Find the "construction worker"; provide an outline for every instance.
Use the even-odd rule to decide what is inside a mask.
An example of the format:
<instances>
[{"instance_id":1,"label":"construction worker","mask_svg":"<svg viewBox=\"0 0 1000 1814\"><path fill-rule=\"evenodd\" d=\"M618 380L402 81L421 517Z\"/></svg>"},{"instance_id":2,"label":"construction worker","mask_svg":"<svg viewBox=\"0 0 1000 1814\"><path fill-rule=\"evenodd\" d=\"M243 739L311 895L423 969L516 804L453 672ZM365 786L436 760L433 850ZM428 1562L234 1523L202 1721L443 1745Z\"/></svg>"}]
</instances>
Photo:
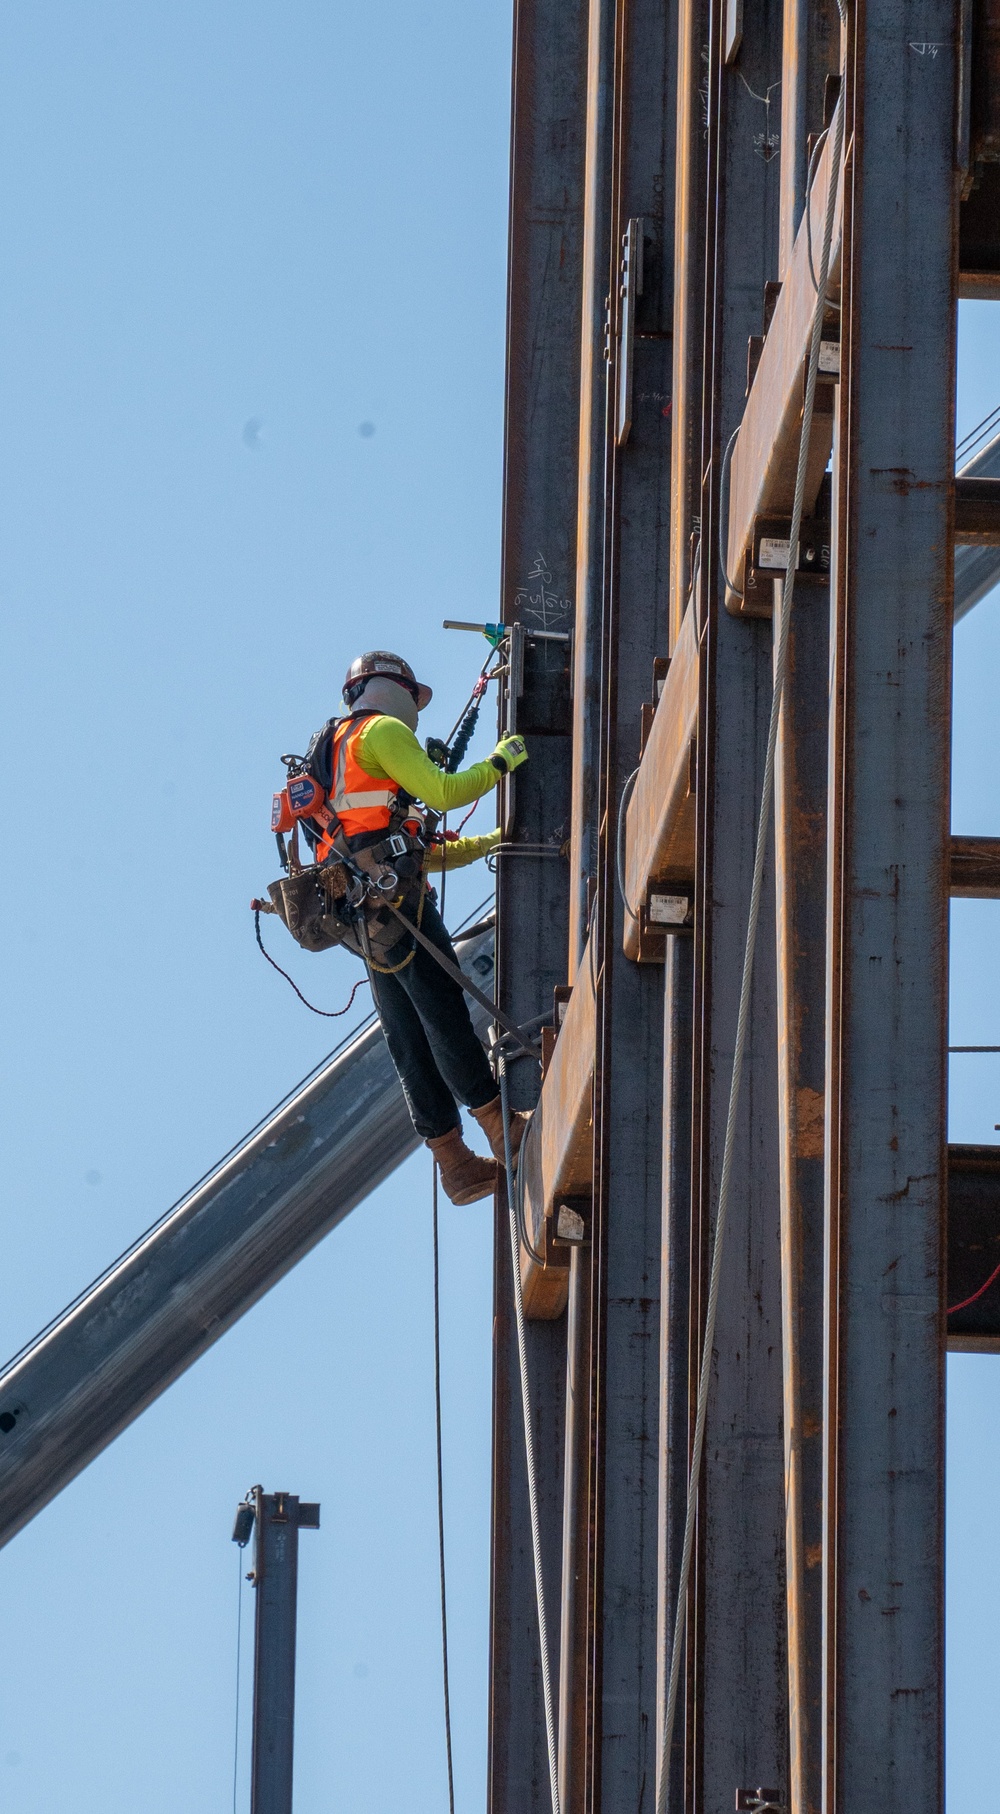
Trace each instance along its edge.
<instances>
[{"instance_id":1,"label":"construction worker","mask_svg":"<svg viewBox=\"0 0 1000 1814\"><path fill-rule=\"evenodd\" d=\"M473 803L528 758L521 738L503 737L487 759L451 775L431 760L416 738L418 715L433 695L404 659L388 651L370 651L353 662L344 682L343 699L348 715L325 726L326 746L319 759L335 821L313 845L320 863L341 841L356 862L378 861L389 837L412 841L411 879L403 884L399 909L455 964L455 951L425 878L426 873L461 867L485 855L499 840L500 832L424 846L416 801L439 814ZM367 961L373 997L415 1129L435 1155L445 1193L457 1204L467 1204L492 1193L505 1152L500 1097L461 988L374 897L365 915ZM494 1157L485 1161L464 1144L459 1104L465 1105L485 1132ZM527 1116L511 1116L512 1145L519 1147ZM408 860L392 856L393 872L402 876Z\"/></svg>"}]
</instances>

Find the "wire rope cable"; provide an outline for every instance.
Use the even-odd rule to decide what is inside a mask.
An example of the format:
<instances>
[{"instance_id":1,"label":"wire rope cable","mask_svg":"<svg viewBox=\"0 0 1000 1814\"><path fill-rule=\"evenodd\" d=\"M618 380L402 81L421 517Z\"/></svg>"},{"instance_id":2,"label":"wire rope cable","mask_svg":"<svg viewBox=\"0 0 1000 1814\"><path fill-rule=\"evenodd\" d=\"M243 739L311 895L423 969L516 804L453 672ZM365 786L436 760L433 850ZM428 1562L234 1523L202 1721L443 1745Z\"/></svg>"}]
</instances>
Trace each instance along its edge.
<instances>
[{"instance_id":1,"label":"wire rope cable","mask_svg":"<svg viewBox=\"0 0 1000 1814\"><path fill-rule=\"evenodd\" d=\"M552 1814L560 1814L554 1699L550 1669L540 1530L540 1522L531 1410L530 1384L527 1361L524 1309L520 1267L520 1252L514 1192L514 1178L505 1056L499 1045L496 1049L496 1066L501 1099L515 1318L520 1378L533 1558Z\"/></svg>"},{"instance_id":2,"label":"wire rope cable","mask_svg":"<svg viewBox=\"0 0 1000 1814\"><path fill-rule=\"evenodd\" d=\"M753 871L717 1209L712 1239L709 1285L697 1391L695 1425L689 1465L684 1535L669 1660L667 1696L657 1773L655 1814L665 1814L682 1653L684 1647L694 1533L702 1466L723 1253L732 1177L736 1128L749 1023L751 992L774 783L778 727L788 661L788 640L824 314L829 277L835 209L843 149L844 103L842 82L833 125L832 174L827 196L819 279L812 325L787 564L777 613L772 692L763 780L756 834ZM845 18L844 0L837 0L842 22Z\"/></svg>"},{"instance_id":3,"label":"wire rope cable","mask_svg":"<svg viewBox=\"0 0 1000 1814\"><path fill-rule=\"evenodd\" d=\"M438 1534L444 1719L448 1788L449 1814L455 1814L455 1805L450 1695L443 1472L440 1317L440 1277L438 1163L432 1158L433 1315L434 1329L434 1380L435 1402Z\"/></svg>"},{"instance_id":4,"label":"wire rope cable","mask_svg":"<svg viewBox=\"0 0 1000 1814\"><path fill-rule=\"evenodd\" d=\"M616 838L616 874L619 893L626 913L633 922L637 922L639 916L632 907L627 894L625 881L623 844L626 813L636 781L640 771L638 765L627 778L623 788L618 812Z\"/></svg>"},{"instance_id":5,"label":"wire rope cable","mask_svg":"<svg viewBox=\"0 0 1000 1814\"><path fill-rule=\"evenodd\" d=\"M733 451L741 429L739 423L731 435L723 457L720 475L720 489L718 535L718 559L723 578L728 589L741 599L744 595L741 588L730 578L727 567L725 543L725 530L728 514L729 476Z\"/></svg>"},{"instance_id":6,"label":"wire rope cable","mask_svg":"<svg viewBox=\"0 0 1000 1814\"><path fill-rule=\"evenodd\" d=\"M1000 405L989 412L976 427L969 432L956 447L956 466L970 458L979 443L992 437L1000 424Z\"/></svg>"}]
</instances>

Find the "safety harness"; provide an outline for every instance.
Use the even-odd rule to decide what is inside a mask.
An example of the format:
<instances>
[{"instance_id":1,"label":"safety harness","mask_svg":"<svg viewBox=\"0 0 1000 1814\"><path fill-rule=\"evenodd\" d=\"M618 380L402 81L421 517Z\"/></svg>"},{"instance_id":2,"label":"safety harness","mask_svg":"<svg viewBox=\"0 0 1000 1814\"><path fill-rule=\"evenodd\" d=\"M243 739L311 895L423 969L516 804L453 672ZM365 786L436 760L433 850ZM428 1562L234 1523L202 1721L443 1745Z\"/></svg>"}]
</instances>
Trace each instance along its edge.
<instances>
[{"instance_id":1,"label":"safety harness","mask_svg":"<svg viewBox=\"0 0 1000 1814\"><path fill-rule=\"evenodd\" d=\"M410 796L398 786L373 783L359 763L355 750L365 725L380 714L363 712L330 720L311 739L304 756L283 755L287 776L285 787L273 797L272 822L285 875L267 889L272 903L297 942L314 951L345 944L379 973L395 972L411 962L417 945L412 937L400 959L401 920L419 929L426 892L422 871L424 850L436 826L436 815L418 813ZM313 861L302 862L298 837L300 826Z\"/></svg>"}]
</instances>

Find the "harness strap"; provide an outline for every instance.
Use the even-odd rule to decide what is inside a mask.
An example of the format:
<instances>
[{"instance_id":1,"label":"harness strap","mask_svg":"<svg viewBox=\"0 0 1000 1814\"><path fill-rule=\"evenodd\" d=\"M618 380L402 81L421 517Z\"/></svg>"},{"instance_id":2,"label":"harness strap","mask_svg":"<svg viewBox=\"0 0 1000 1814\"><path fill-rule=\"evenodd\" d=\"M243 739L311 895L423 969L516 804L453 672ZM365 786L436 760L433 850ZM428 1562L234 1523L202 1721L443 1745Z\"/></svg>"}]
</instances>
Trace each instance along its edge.
<instances>
[{"instance_id":1,"label":"harness strap","mask_svg":"<svg viewBox=\"0 0 1000 1814\"><path fill-rule=\"evenodd\" d=\"M429 953L444 971L494 1019L528 1056L534 1058L538 1055L527 1042L521 1028L501 1011L496 1004L474 985L462 971L448 959L433 941L390 902L386 901L382 903Z\"/></svg>"}]
</instances>

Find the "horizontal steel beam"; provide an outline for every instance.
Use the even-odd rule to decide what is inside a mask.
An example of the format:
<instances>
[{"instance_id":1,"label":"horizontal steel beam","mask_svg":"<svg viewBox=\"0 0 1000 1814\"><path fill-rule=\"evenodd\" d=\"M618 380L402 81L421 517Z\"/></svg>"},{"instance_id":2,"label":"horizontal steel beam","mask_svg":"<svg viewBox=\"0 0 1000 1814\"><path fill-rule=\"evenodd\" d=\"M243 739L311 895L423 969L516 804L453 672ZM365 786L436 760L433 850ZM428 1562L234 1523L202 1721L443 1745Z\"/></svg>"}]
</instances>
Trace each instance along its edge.
<instances>
[{"instance_id":1,"label":"horizontal steel beam","mask_svg":"<svg viewBox=\"0 0 1000 1814\"><path fill-rule=\"evenodd\" d=\"M955 539L957 544L969 546L1000 547L1000 478L958 475L955 480Z\"/></svg>"},{"instance_id":2,"label":"horizontal steel beam","mask_svg":"<svg viewBox=\"0 0 1000 1814\"><path fill-rule=\"evenodd\" d=\"M0 1374L0 1546L10 1539L419 1145L379 1025L364 1030L212 1174L115 1264ZM462 965L487 990L493 975L493 927L456 943ZM473 1009L479 1032L486 1016Z\"/></svg>"},{"instance_id":3,"label":"horizontal steel beam","mask_svg":"<svg viewBox=\"0 0 1000 1814\"><path fill-rule=\"evenodd\" d=\"M1000 1278L977 1296L1000 1263L1000 1146L953 1145L949 1147L948 1184L947 1305L966 1306L947 1316L947 1347L951 1352L978 1351L1000 1353Z\"/></svg>"},{"instance_id":4,"label":"horizontal steel beam","mask_svg":"<svg viewBox=\"0 0 1000 1814\"><path fill-rule=\"evenodd\" d=\"M778 300L769 326L730 463L728 523L722 524L727 546L726 607L739 616L747 609L745 575L757 518L791 518L804 398L805 378L816 299L814 271L818 266L830 182L833 144L829 136L821 155ZM833 384L838 370L835 363L826 383L818 384L812 428L804 507L807 517L813 510L830 456L833 434ZM839 307L840 283L841 199L838 195L827 298L832 311ZM821 359L821 377L832 361Z\"/></svg>"},{"instance_id":5,"label":"horizontal steel beam","mask_svg":"<svg viewBox=\"0 0 1000 1814\"><path fill-rule=\"evenodd\" d=\"M986 837L953 836L951 840L950 861L950 894L952 898L1000 899L1000 838Z\"/></svg>"},{"instance_id":6,"label":"horizontal steel beam","mask_svg":"<svg viewBox=\"0 0 1000 1814\"><path fill-rule=\"evenodd\" d=\"M641 959L650 889L659 882L693 881L695 862L695 740L697 734L700 666L695 613L690 607L684 616L642 756L626 815L623 870L626 901L624 951L631 959Z\"/></svg>"},{"instance_id":7,"label":"horizontal steel beam","mask_svg":"<svg viewBox=\"0 0 1000 1814\"><path fill-rule=\"evenodd\" d=\"M559 1199L590 1196L593 1185L593 1096L596 1044L596 1010L592 938L588 942L545 1073L540 1098L522 1147L520 1163L526 1228L535 1251L546 1260L541 1268L522 1250L522 1278L526 1314L534 1319L560 1316L566 1305L569 1248L556 1241L556 1218Z\"/></svg>"}]
</instances>

